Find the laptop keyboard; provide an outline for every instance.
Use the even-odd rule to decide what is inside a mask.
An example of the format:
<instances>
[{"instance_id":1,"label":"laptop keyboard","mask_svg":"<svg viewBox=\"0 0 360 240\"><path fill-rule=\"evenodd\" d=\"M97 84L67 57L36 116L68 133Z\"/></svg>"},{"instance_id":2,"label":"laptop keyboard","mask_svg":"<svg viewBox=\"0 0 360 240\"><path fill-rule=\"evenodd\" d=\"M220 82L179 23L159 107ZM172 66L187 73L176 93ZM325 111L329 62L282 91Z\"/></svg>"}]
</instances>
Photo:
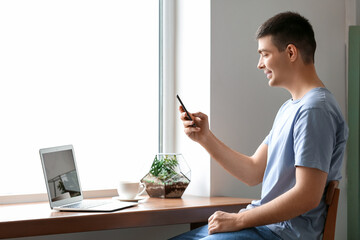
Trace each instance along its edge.
<instances>
[{"instance_id":1,"label":"laptop keyboard","mask_svg":"<svg viewBox=\"0 0 360 240\"><path fill-rule=\"evenodd\" d=\"M108 201L82 201L82 202L71 204L70 205L66 205L67 208L71 208L75 209L79 208L82 209L86 209L96 207L102 205L107 204L110 202Z\"/></svg>"}]
</instances>

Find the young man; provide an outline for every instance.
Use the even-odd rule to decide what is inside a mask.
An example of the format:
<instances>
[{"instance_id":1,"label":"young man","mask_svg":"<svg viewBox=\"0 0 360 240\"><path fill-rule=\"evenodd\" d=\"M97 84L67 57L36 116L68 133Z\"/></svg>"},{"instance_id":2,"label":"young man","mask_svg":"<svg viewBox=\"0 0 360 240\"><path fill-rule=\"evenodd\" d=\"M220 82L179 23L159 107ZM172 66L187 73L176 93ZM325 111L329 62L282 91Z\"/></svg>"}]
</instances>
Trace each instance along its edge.
<instances>
[{"instance_id":1,"label":"young man","mask_svg":"<svg viewBox=\"0 0 360 240\"><path fill-rule=\"evenodd\" d=\"M191 139L199 143L208 151L212 158L219 162L225 169L240 180L249 185L255 185L262 183L261 199L253 202L245 209L237 213L216 212L208 219L208 225L176 237L180 239L320 239L323 231L327 209L324 199L324 191L329 181L341 179L341 166L348 134L348 129L339 107L332 94L327 90L317 74L314 65L314 56L316 45L313 29L308 20L296 13L290 12L283 12L269 19L260 27L257 33L259 59L258 68L264 72L269 81L269 85L283 88L289 91L292 98L285 102L279 110L273 124L271 131L252 156L247 156L231 149L214 136L209 127L207 115L200 113L192 113L193 121L188 120L182 108L180 110L185 132ZM196 127L191 126L195 123Z\"/></svg>"}]
</instances>

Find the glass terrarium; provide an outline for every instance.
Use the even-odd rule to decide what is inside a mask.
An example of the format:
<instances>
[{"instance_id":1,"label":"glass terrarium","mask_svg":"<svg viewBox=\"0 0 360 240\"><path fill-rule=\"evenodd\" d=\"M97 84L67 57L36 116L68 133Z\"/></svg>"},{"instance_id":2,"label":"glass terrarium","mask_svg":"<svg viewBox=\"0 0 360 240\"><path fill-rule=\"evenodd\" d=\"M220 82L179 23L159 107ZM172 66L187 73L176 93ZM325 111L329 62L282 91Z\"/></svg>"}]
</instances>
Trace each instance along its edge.
<instances>
[{"instance_id":1,"label":"glass terrarium","mask_svg":"<svg viewBox=\"0 0 360 240\"><path fill-rule=\"evenodd\" d=\"M165 198L180 198L183 194L190 182L191 176L191 171L182 154L176 153L161 153L156 155L153 162L150 170L148 174L144 176L141 180L142 183L145 183L147 192L150 197Z\"/></svg>"}]
</instances>

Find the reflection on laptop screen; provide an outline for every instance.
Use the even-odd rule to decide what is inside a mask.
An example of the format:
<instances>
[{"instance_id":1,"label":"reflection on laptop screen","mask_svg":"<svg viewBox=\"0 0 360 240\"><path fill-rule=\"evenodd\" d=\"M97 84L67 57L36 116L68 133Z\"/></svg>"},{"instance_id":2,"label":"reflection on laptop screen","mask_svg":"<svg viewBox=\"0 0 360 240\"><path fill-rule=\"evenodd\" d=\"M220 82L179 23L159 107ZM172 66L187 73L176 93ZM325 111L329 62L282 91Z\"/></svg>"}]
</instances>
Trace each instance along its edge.
<instances>
[{"instance_id":1,"label":"reflection on laptop screen","mask_svg":"<svg viewBox=\"0 0 360 240\"><path fill-rule=\"evenodd\" d=\"M44 165L45 167L48 185L49 191L50 191L51 201L56 201L74 197L81 195L80 187L77 175L75 166L73 153L71 149L62 151L46 153L43 154Z\"/></svg>"}]
</instances>

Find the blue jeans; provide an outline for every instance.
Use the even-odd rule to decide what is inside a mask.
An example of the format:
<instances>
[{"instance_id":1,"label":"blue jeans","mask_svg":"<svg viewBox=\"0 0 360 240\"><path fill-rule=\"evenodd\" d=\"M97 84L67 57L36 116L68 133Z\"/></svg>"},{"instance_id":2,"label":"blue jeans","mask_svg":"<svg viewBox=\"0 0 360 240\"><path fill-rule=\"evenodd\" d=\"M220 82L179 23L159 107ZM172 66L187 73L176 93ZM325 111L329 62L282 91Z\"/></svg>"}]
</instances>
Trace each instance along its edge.
<instances>
[{"instance_id":1,"label":"blue jeans","mask_svg":"<svg viewBox=\"0 0 360 240\"><path fill-rule=\"evenodd\" d=\"M200 239L207 240L235 240L239 239L244 240L262 240L260 239L269 240L281 240L281 238L270 230L270 229L265 226L256 227L252 228L245 229L240 231L232 232L216 233L208 236L208 224L199 228L193 230L172 238L169 240L196 240Z\"/></svg>"}]
</instances>

